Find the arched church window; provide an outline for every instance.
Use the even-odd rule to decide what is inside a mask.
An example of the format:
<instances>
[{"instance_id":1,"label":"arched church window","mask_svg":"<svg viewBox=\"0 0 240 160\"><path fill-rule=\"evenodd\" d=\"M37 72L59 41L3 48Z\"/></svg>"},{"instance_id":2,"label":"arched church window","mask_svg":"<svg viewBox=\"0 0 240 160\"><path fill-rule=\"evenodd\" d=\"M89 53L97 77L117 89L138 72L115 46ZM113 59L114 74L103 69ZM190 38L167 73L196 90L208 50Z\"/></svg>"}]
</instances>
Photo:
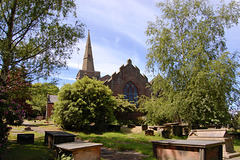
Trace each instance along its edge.
<instances>
[{"instance_id":1,"label":"arched church window","mask_svg":"<svg viewBox=\"0 0 240 160\"><path fill-rule=\"evenodd\" d=\"M129 102L136 103L138 100L138 90L136 86L135 86L133 82L129 81L125 86L123 90L124 98L129 100Z\"/></svg>"}]
</instances>

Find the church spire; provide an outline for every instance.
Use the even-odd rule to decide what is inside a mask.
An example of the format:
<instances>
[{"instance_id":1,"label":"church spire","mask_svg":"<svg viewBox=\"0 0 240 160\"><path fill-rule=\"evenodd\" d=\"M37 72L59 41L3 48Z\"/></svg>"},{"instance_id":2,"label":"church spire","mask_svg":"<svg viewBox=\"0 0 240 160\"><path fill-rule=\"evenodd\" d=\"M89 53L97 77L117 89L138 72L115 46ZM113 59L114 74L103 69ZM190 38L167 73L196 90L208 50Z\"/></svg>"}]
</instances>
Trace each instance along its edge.
<instances>
[{"instance_id":1,"label":"church spire","mask_svg":"<svg viewBox=\"0 0 240 160\"><path fill-rule=\"evenodd\" d=\"M90 71L94 71L94 66L93 59L92 50L90 38L90 32L88 29L88 34L86 46L85 51L84 57L83 61L82 70Z\"/></svg>"}]
</instances>

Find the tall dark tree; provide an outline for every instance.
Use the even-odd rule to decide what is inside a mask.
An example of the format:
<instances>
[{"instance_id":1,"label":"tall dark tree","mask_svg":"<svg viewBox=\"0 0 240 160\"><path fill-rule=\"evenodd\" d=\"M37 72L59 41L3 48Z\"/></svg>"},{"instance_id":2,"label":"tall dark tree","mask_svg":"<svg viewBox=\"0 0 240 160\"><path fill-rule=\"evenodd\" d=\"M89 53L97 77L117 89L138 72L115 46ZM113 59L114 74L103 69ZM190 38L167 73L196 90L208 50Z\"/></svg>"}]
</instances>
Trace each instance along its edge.
<instances>
[{"instance_id":1,"label":"tall dark tree","mask_svg":"<svg viewBox=\"0 0 240 160\"><path fill-rule=\"evenodd\" d=\"M145 101L145 107L151 109L153 116L157 118L162 117L167 117L172 118L176 115L190 124L227 123L230 117L228 110L235 101L234 97L238 96L238 85L236 79L237 73L237 69L239 65L233 54L227 51L225 36L225 30L239 23L240 11L239 2L232 1L228 4L222 3L211 5L210 1L206 0L166 0L157 4L161 11L161 16L157 18L155 22L150 22L146 33L149 37L148 43L150 47L147 57L148 60L147 65L148 69L158 71L159 75L154 80L153 89L154 95L150 101ZM153 102L155 105L151 105Z\"/></svg>"}]
</instances>

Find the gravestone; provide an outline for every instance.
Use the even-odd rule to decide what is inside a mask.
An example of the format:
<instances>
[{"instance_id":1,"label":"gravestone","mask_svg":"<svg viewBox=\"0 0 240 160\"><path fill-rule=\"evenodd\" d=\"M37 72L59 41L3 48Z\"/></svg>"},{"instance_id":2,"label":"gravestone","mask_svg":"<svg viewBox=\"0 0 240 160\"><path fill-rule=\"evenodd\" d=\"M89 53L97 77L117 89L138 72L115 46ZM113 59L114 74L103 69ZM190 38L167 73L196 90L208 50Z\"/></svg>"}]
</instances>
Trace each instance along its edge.
<instances>
[{"instance_id":1,"label":"gravestone","mask_svg":"<svg viewBox=\"0 0 240 160\"><path fill-rule=\"evenodd\" d=\"M33 144L34 142L34 134L17 134L17 143L20 144Z\"/></svg>"},{"instance_id":2,"label":"gravestone","mask_svg":"<svg viewBox=\"0 0 240 160\"><path fill-rule=\"evenodd\" d=\"M46 145L51 148L53 148L54 144L57 144L69 142L74 142L75 140L76 135L72 134L62 131L45 131L45 143L44 141L45 145Z\"/></svg>"},{"instance_id":3,"label":"gravestone","mask_svg":"<svg viewBox=\"0 0 240 160\"><path fill-rule=\"evenodd\" d=\"M148 129L148 125L142 125L142 131L144 131Z\"/></svg>"},{"instance_id":4,"label":"gravestone","mask_svg":"<svg viewBox=\"0 0 240 160\"><path fill-rule=\"evenodd\" d=\"M134 124L128 124L128 128L135 128L137 126Z\"/></svg>"},{"instance_id":5,"label":"gravestone","mask_svg":"<svg viewBox=\"0 0 240 160\"><path fill-rule=\"evenodd\" d=\"M191 131L188 137L188 140L194 140L211 141L222 141L226 143L223 146L223 157L226 158L230 158L240 156L240 153L238 153L235 151L234 150L233 141L231 137L228 134L226 130L227 129L196 129Z\"/></svg>"},{"instance_id":6,"label":"gravestone","mask_svg":"<svg viewBox=\"0 0 240 160\"><path fill-rule=\"evenodd\" d=\"M121 128L121 126L119 125L108 125L108 131L111 132L120 132Z\"/></svg>"},{"instance_id":7,"label":"gravestone","mask_svg":"<svg viewBox=\"0 0 240 160\"><path fill-rule=\"evenodd\" d=\"M154 135L154 131L152 130L146 130L145 133L145 135L153 136Z\"/></svg>"},{"instance_id":8,"label":"gravestone","mask_svg":"<svg viewBox=\"0 0 240 160\"><path fill-rule=\"evenodd\" d=\"M172 131L173 135L180 137L182 137L183 133L182 132L182 126L178 125L180 124L175 124L173 125L172 126Z\"/></svg>"},{"instance_id":9,"label":"gravestone","mask_svg":"<svg viewBox=\"0 0 240 160\"><path fill-rule=\"evenodd\" d=\"M167 138L168 139L170 135L171 131L165 126L159 126L157 132L162 136L160 137Z\"/></svg>"},{"instance_id":10,"label":"gravestone","mask_svg":"<svg viewBox=\"0 0 240 160\"><path fill-rule=\"evenodd\" d=\"M26 127L22 130L25 131L34 131L30 128L32 127L27 126L29 127Z\"/></svg>"},{"instance_id":11,"label":"gravestone","mask_svg":"<svg viewBox=\"0 0 240 160\"><path fill-rule=\"evenodd\" d=\"M207 141L187 140L175 140L171 139L173 140L168 140L152 141L153 147L153 156L158 159L165 160L222 160L223 156L222 147L223 141Z\"/></svg>"},{"instance_id":12,"label":"gravestone","mask_svg":"<svg viewBox=\"0 0 240 160\"><path fill-rule=\"evenodd\" d=\"M89 143L77 141L78 142L71 142L58 144L54 145L59 151L59 149L63 150L63 154L65 151L70 152L68 151L72 152L73 158L75 160L100 160L101 158L101 154L100 149L103 145L99 143Z\"/></svg>"}]
</instances>

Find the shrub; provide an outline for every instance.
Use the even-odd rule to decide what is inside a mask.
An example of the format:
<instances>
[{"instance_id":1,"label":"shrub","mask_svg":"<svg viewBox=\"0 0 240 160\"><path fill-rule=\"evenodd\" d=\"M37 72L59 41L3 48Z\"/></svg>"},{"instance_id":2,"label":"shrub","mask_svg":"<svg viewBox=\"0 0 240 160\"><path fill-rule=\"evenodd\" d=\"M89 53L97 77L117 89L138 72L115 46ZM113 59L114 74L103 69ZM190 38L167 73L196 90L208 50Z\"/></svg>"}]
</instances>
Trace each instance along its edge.
<instances>
[{"instance_id":1,"label":"shrub","mask_svg":"<svg viewBox=\"0 0 240 160\"><path fill-rule=\"evenodd\" d=\"M115 108L116 104L115 97L112 96L112 91L106 86L102 84L104 83L95 79L91 79L86 76L72 84L67 84L60 89L58 96L59 101L55 104L54 109L54 118L55 122L65 129L76 130L84 130L89 129L90 125L94 125L98 129L103 129L114 120L113 108Z\"/></svg>"}]
</instances>

